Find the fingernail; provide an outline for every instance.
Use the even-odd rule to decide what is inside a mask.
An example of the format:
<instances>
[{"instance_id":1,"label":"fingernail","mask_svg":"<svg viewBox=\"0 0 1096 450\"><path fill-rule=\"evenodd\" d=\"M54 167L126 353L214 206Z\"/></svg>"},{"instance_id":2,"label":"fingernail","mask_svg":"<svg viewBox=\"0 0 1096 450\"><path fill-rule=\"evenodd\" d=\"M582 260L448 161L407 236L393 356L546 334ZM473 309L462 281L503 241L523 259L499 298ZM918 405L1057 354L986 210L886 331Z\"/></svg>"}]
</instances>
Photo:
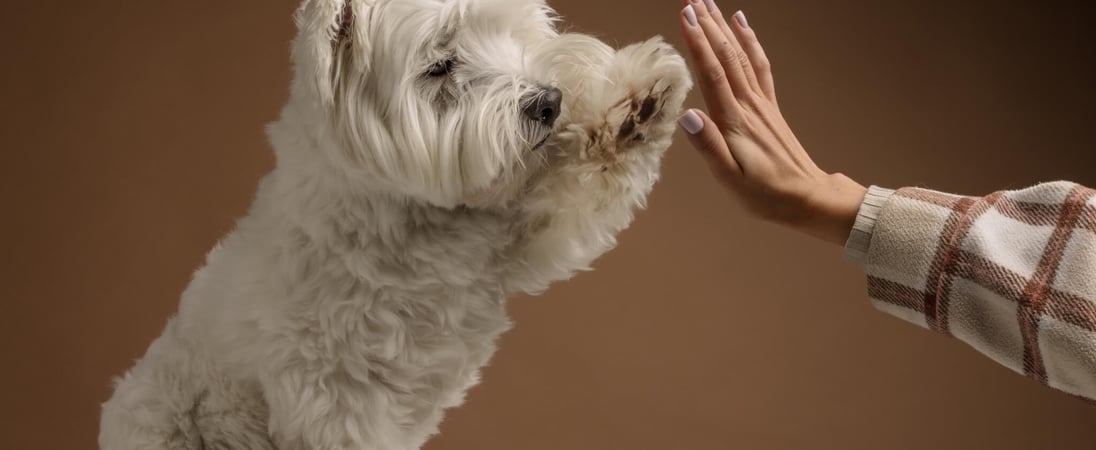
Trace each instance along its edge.
<instances>
[{"instance_id":1,"label":"fingernail","mask_svg":"<svg viewBox=\"0 0 1096 450\"><path fill-rule=\"evenodd\" d=\"M739 11L734 14L736 20L742 28L749 28L748 22L745 15L742 11Z\"/></svg>"},{"instance_id":2,"label":"fingernail","mask_svg":"<svg viewBox=\"0 0 1096 450\"><path fill-rule=\"evenodd\" d=\"M709 12L716 12L717 10L716 4L715 4L714 0L705 0L705 3Z\"/></svg>"},{"instance_id":3,"label":"fingernail","mask_svg":"<svg viewBox=\"0 0 1096 450\"><path fill-rule=\"evenodd\" d=\"M696 112L690 109L678 119L679 124L690 134L694 135L700 132L704 126L704 122Z\"/></svg>"},{"instance_id":4,"label":"fingernail","mask_svg":"<svg viewBox=\"0 0 1096 450\"><path fill-rule=\"evenodd\" d=\"M687 5L684 10L684 14L689 25L694 27L698 25L696 13L692 5Z\"/></svg>"}]
</instances>

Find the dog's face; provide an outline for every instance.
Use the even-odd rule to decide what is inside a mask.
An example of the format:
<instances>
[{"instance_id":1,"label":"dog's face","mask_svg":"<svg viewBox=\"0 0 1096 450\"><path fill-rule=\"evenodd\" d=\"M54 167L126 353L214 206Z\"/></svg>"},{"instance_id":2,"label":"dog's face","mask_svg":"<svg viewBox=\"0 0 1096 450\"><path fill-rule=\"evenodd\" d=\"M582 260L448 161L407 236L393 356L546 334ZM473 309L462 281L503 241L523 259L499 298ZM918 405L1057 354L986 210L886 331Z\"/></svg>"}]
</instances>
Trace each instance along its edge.
<instances>
[{"instance_id":1,"label":"dog's face","mask_svg":"<svg viewBox=\"0 0 1096 450\"><path fill-rule=\"evenodd\" d=\"M339 149L333 156L337 165L375 186L438 205L483 204L511 199L544 162L543 148L560 114L563 92L559 88L555 61L565 45L569 54L581 53L583 44L596 53L606 53L602 43L589 39L564 44L555 28L553 12L540 0L306 0L296 14L300 32L294 47L297 96L312 99L324 115Z\"/></svg>"}]
</instances>

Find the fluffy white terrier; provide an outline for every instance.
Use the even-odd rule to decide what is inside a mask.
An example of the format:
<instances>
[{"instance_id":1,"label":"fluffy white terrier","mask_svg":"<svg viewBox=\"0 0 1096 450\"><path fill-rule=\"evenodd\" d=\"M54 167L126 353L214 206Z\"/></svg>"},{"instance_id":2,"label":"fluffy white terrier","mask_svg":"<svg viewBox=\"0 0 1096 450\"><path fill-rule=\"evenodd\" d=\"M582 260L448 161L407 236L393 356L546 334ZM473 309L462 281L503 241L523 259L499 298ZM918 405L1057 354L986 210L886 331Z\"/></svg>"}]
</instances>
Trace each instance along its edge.
<instances>
[{"instance_id":1,"label":"fluffy white terrier","mask_svg":"<svg viewBox=\"0 0 1096 450\"><path fill-rule=\"evenodd\" d=\"M118 380L113 397L103 405L99 443L102 449L417 449L436 431L445 409L458 405L495 349L496 338L510 326L503 303L509 293L542 291L553 281L566 279L615 245L615 235L627 226L657 179L660 160L672 137L675 118L691 84L683 59L658 37L617 51L590 36L557 32L554 13L540 0L305 0L295 15L299 31L292 48L295 75L288 104L268 132L277 157L277 167L262 180L251 211L211 253L182 296L179 311L132 369Z\"/></svg>"}]
</instances>

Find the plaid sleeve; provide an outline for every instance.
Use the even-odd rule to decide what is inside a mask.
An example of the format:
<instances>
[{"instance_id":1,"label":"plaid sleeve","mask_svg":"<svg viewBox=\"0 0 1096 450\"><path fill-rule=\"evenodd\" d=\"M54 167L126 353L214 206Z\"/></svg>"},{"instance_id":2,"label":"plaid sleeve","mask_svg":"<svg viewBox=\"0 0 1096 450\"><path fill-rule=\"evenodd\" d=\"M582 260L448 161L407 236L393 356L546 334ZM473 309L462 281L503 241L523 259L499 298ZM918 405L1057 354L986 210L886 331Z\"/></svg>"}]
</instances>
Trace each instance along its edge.
<instances>
[{"instance_id":1,"label":"plaid sleeve","mask_svg":"<svg viewBox=\"0 0 1096 450\"><path fill-rule=\"evenodd\" d=\"M1068 182L1053 182L1018 191L1002 191L981 198L957 196L913 187L892 191L874 188L863 206L845 254L867 273L869 297L878 309L928 329L956 337L1006 367L1056 389L1090 399L1096 399L1096 191Z\"/></svg>"}]
</instances>

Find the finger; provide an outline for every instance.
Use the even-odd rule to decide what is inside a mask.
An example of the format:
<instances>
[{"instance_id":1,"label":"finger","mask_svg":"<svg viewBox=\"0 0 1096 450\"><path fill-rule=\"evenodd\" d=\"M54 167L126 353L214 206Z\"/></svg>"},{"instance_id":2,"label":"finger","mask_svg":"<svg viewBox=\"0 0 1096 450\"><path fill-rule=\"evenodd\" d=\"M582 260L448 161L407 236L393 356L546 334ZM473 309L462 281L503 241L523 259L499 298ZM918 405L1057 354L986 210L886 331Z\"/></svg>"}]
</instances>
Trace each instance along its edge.
<instances>
[{"instance_id":1,"label":"finger","mask_svg":"<svg viewBox=\"0 0 1096 450\"><path fill-rule=\"evenodd\" d=\"M775 86L770 63L754 31L749 25L745 15L741 10L734 14L732 28L748 57L757 81L764 96L775 103L776 101Z\"/></svg>"},{"instance_id":2,"label":"finger","mask_svg":"<svg viewBox=\"0 0 1096 450\"><path fill-rule=\"evenodd\" d=\"M742 67L747 82L753 91L762 94L763 90L758 77L756 69L753 64L753 58L741 37L732 28L716 4L714 0L704 0L709 13L718 26L721 31L736 49L736 54L745 54L746 58L738 58L738 62ZM735 14L736 21L741 13L741 12ZM741 16L743 21L745 16Z\"/></svg>"},{"instance_id":3,"label":"finger","mask_svg":"<svg viewBox=\"0 0 1096 450\"><path fill-rule=\"evenodd\" d=\"M725 34L720 28L714 17L710 14L706 6L699 5L699 1L694 3L696 12L700 27L704 32L709 44L724 70L732 90L737 98L746 98L749 93L754 92L751 88L744 67L748 67L748 59L744 51L740 48L734 35Z\"/></svg>"},{"instance_id":4,"label":"finger","mask_svg":"<svg viewBox=\"0 0 1096 450\"><path fill-rule=\"evenodd\" d=\"M708 108L724 127L739 123L742 118L742 112L728 81L722 65L712 49L703 31L700 27L694 6L689 4L682 11L680 21L681 30L690 56L690 60L697 77L697 81Z\"/></svg>"},{"instance_id":5,"label":"finger","mask_svg":"<svg viewBox=\"0 0 1096 450\"><path fill-rule=\"evenodd\" d=\"M699 110L689 109L678 120L680 126L686 133L691 144L705 159L714 176L724 181L735 182L741 177L742 171L740 166L733 156L721 132L708 116Z\"/></svg>"}]
</instances>

